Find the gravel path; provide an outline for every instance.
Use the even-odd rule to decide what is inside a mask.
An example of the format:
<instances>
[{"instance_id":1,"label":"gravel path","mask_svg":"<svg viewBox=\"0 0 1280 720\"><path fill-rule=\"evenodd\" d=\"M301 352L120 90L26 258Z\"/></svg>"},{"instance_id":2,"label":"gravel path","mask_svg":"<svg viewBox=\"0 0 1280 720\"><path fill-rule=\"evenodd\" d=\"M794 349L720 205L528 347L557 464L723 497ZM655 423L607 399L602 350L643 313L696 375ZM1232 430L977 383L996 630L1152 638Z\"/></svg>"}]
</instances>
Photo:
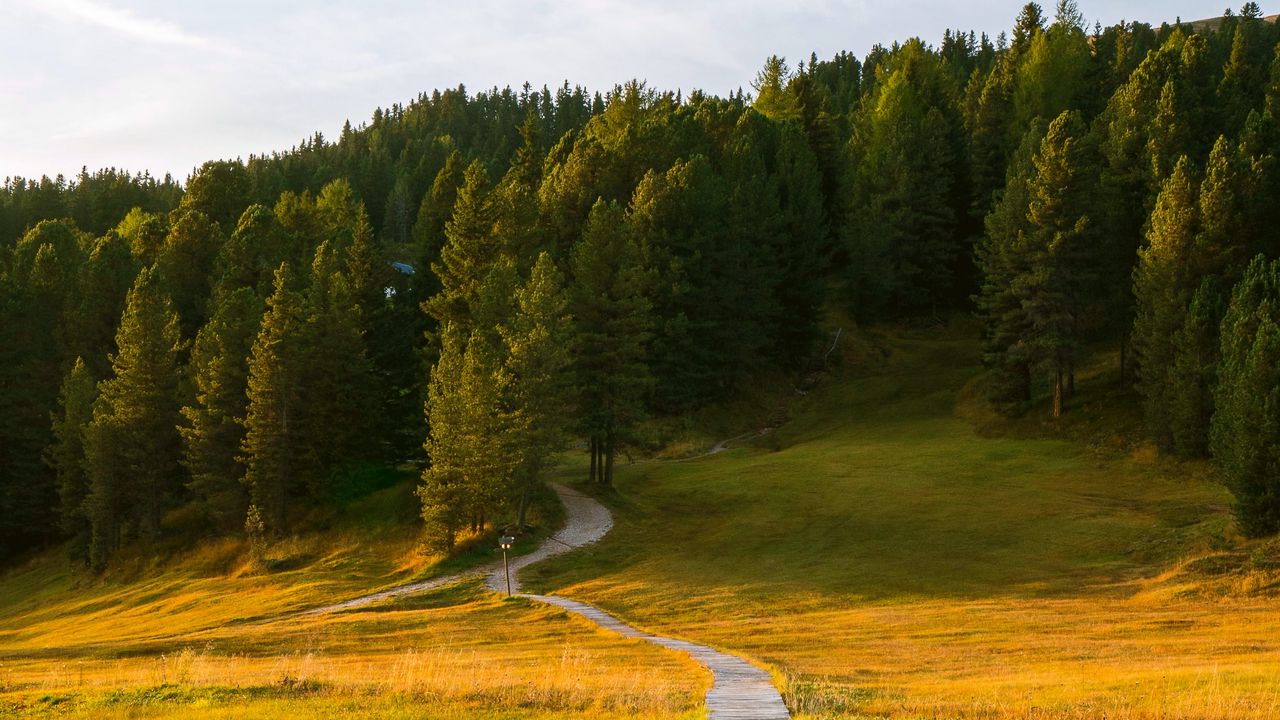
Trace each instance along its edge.
<instances>
[{"instance_id":1,"label":"gravel path","mask_svg":"<svg viewBox=\"0 0 1280 720\"><path fill-rule=\"evenodd\" d=\"M608 533L613 524L611 513L599 502L557 483L548 484L556 492L566 509L566 522L564 527L533 552L510 560L511 587L513 591L519 592L520 584L518 576L519 570L543 560L598 541ZM493 591L506 592L506 577L502 565L499 561L488 575L486 583Z\"/></svg>"},{"instance_id":2,"label":"gravel path","mask_svg":"<svg viewBox=\"0 0 1280 720\"><path fill-rule=\"evenodd\" d=\"M702 645L643 632L588 604L560 597L519 593L520 597L557 606L625 637L638 639L688 654L713 672L713 683L706 700L711 720L788 720L790 716L768 673L740 658ZM512 590L519 592L519 570L540 561L598 541L613 527L612 515L600 502L553 482L551 486L566 506L566 525L532 553L513 559L510 564ZM506 576L501 560L465 572L390 589L310 611L304 614L310 615L353 608L416 593L457 582L466 578L486 575L486 586L500 593L506 591Z\"/></svg>"}]
</instances>

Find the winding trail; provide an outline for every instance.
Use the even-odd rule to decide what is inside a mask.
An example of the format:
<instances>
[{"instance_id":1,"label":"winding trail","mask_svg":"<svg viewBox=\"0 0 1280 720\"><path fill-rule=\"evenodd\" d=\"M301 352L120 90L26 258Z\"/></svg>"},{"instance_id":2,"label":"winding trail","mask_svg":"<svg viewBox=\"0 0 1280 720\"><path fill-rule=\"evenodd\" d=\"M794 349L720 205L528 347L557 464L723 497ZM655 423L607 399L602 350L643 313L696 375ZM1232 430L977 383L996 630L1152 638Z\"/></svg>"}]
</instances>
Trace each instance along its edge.
<instances>
[{"instance_id":1,"label":"winding trail","mask_svg":"<svg viewBox=\"0 0 1280 720\"><path fill-rule=\"evenodd\" d=\"M596 500L552 482L550 486L566 506L566 525L532 553L512 559L510 563L512 589L521 597L559 607L625 637L639 639L673 650L684 652L713 672L713 685L706 697L710 720L789 720L790 716L768 673L739 657L698 644L643 632L588 604L561 597L519 593L519 570L540 561L598 541L613 527L611 512ZM500 561L481 566L470 571L394 588L305 612L310 615L354 608L451 584L467 578L485 575L487 586L497 592L506 592L506 576Z\"/></svg>"}]
</instances>

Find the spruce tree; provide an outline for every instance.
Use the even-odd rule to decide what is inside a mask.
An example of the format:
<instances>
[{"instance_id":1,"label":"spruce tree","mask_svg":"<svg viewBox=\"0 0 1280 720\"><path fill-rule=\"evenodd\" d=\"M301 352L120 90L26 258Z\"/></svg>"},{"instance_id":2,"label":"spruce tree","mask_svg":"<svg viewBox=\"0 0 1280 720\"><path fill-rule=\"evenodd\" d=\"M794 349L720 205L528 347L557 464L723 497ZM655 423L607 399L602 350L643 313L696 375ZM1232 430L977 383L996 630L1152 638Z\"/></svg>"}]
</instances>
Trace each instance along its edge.
<instances>
[{"instance_id":1,"label":"spruce tree","mask_svg":"<svg viewBox=\"0 0 1280 720\"><path fill-rule=\"evenodd\" d=\"M506 440L518 450L514 481L519 498L518 525L524 526L530 492L539 485L549 464L564 448L571 416L569 401L570 379L568 372L573 353L570 317L567 312L568 301L562 277L548 253L540 254L528 279L515 293L515 314L500 330L506 354L503 393L507 416Z\"/></svg>"},{"instance_id":2,"label":"spruce tree","mask_svg":"<svg viewBox=\"0 0 1280 720\"><path fill-rule=\"evenodd\" d=\"M314 472L302 427L304 397L306 318L303 299L294 286L294 280L288 264L282 264L275 274L274 290L267 302L268 308L252 348L249 365L248 400L240 461L245 467L245 480L251 500L271 532L280 532L287 528L291 500Z\"/></svg>"},{"instance_id":3,"label":"spruce tree","mask_svg":"<svg viewBox=\"0 0 1280 720\"><path fill-rule=\"evenodd\" d=\"M1095 286L1095 235L1091 220L1093 179L1083 124L1076 113L1064 112L1049 125L1039 150L1034 158L1035 174L1028 186L1028 241L1031 257L1027 273L1017 281L1025 293L1023 302L1032 331L1028 347L1033 363L1048 369L1053 389L1053 416L1060 417L1076 365L1081 357L1090 292Z\"/></svg>"},{"instance_id":4,"label":"spruce tree","mask_svg":"<svg viewBox=\"0 0 1280 720\"><path fill-rule=\"evenodd\" d=\"M1170 395L1169 372L1176 358L1175 335L1185 322L1185 312L1192 292L1187 276L1188 259L1198 231L1197 197L1189 162L1185 157L1178 163L1158 199L1147 236L1147 246L1139 251L1139 264L1134 276L1134 289L1137 305L1133 336L1133 343L1139 366L1139 390L1143 395L1144 421L1148 432L1161 448L1171 448L1173 443L1170 415Z\"/></svg>"},{"instance_id":5,"label":"spruce tree","mask_svg":"<svg viewBox=\"0 0 1280 720\"><path fill-rule=\"evenodd\" d=\"M74 359L68 318L77 307L77 274L84 263L80 232L68 221L41 221L18 239L0 273L0 329L0 556L19 549L32 541L54 536L57 528L57 478L42 455L53 440L50 415L57 407L59 388Z\"/></svg>"},{"instance_id":6,"label":"spruce tree","mask_svg":"<svg viewBox=\"0 0 1280 720\"><path fill-rule=\"evenodd\" d=\"M442 329L440 355L432 371L427 404L429 432L425 445L430 464L424 473L418 490L428 542L441 552L451 549L459 533L466 529L478 531L510 502L518 461L511 431L511 417L503 401L502 388L512 384L503 366L501 347L479 332L467 335L459 325L447 322Z\"/></svg>"},{"instance_id":7,"label":"spruce tree","mask_svg":"<svg viewBox=\"0 0 1280 720\"><path fill-rule=\"evenodd\" d=\"M86 464L91 488L88 503L92 529L91 562L99 568L124 538L126 530L148 540L158 537L163 514L182 499L185 484L181 463L179 376L178 360L181 338L177 317L156 270L144 268L130 290L116 340L118 351L112 358L113 376L101 382L86 436Z\"/></svg>"},{"instance_id":8,"label":"spruce tree","mask_svg":"<svg viewBox=\"0 0 1280 720\"><path fill-rule=\"evenodd\" d=\"M977 246L976 258L982 277L979 293L974 299L984 323L983 340L983 360L989 371L988 399L1002 412L1015 413L1024 408L1032 399L1032 360L1030 346L1033 326L1026 309L1023 278L1029 274L1032 262L1028 214L1030 185L1035 173L1034 156L1041 144L1045 131L1044 123L1037 120L1027 132L1018 151L1010 163L1005 187L999 194L992 211L986 218L986 233Z\"/></svg>"},{"instance_id":9,"label":"spruce tree","mask_svg":"<svg viewBox=\"0 0 1280 720\"><path fill-rule=\"evenodd\" d=\"M124 309L126 295L138 272L138 268L126 241L114 232L109 232L93 243L78 279L78 303L68 320L68 340L77 355L83 359L94 377L104 377L110 372L109 355L115 351L115 335Z\"/></svg>"},{"instance_id":10,"label":"spruce tree","mask_svg":"<svg viewBox=\"0 0 1280 720\"><path fill-rule=\"evenodd\" d=\"M580 426L589 441L592 456L591 480L611 485L615 449L645 414L645 399L653 382L647 361L654 323L649 295L654 279L646 268L640 248L619 206L600 202L592 209L582 238L571 254L572 278L570 311L573 317L576 339L573 369Z\"/></svg>"},{"instance_id":11,"label":"spruce tree","mask_svg":"<svg viewBox=\"0 0 1280 720\"><path fill-rule=\"evenodd\" d=\"M247 503L244 485L245 468L240 457L240 448L245 436L244 424L247 407L248 360L263 314L263 305L252 287L241 287L220 300L209 321L198 333L191 352L190 368L196 392L194 403L181 409L186 422L180 429L184 442L184 463L190 474L189 488L213 523L224 529L237 529L242 522Z\"/></svg>"},{"instance_id":12,"label":"spruce tree","mask_svg":"<svg viewBox=\"0 0 1280 720\"><path fill-rule=\"evenodd\" d=\"M1213 394L1218 366L1219 324L1224 310L1218 278L1206 277L1192 296L1185 313L1183 323L1171 340L1176 353L1168 372L1168 414L1172 449L1183 457L1200 457L1207 453L1211 418L1213 414Z\"/></svg>"},{"instance_id":13,"label":"spruce tree","mask_svg":"<svg viewBox=\"0 0 1280 720\"><path fill-rule=\"evenodd\" d=\"M844 231L853 308L866 317L936 311L953 298L956 263L963 249L957 230L957 210L965 211L968 200L957 193L961 170L959 118L955 115L954 88L949 75L919 41L911 41L901 50L894 69L865 107L850 144L852 185L850 220Z\"/></svg>"},{"instance_id":14,"label":"spruce tree","mask_svg":"<svg viewBox=\"0 0 1280 720\"><path fill-rule=\"evenodd\" d=\"M49 448L48 461L57 472L59 492L60 522L62 531L69 539L69 553L73 559L84 562L88 561L91 527L85 506L91 486L86 471L85 436L86 430L93 417L93 407L97 392L96 382L82 359L78 357L71 371L64 380L60 394L60 409L53 417L54 444Z\"/></svg>"},{"instance_id":15,"label":"spruce tree","mask_svg":"<svg viewBox=\"0 0 1280 720\"><path fill-rule=\"evenodd\" d=\"M421 513L424 524L424 535L432 549L442 552L450 551L465 524L464 477L467 455L465 422L466 402L460 391L463 371L463 357L466 339L454 325L446 324L441 333L440 353L431 371L426 408L429 430L424 446L429 462L417 491L422 507Z\"/></svg>"},{"instance_id":16,"label":"spruce tree","mask_svg":"<svg viewBox=\"0 0 1280 720\"><path fill-rule=\"evenodd\" d=\"M436 261L446 240L445 228L453 213L458 191L465 182L466 165L460 152L455 149L447 157L443 166L436 176L429 190L423 197L413 229L415 247L423 267L428 267Z\"/></svg>"},{"instance_id":17,"label":"spruce tree","mask_svg":"<svg viewBox=\"0 0 1280 720\"><path fill-rule=\"evenodd\" d=\"M198 211L187 210L176 219L157 257L155 266L179 316L183 337L190 341L207 319L207 307L214 279L211 271L222 243L220 229L208 218Z\"/></svg>"},{"instance_id":18,"label":"spruce tree","mask_svg":"<svg viewBox=\"0 0 1280 720\"><path fill-rule=\"evenodd\" d=\"M479 286L497 258L498 250L493 234L493 211L487 174L482 164L476 161L467 168L464 183L459 190L452 216L445 226L446 243L441 252L440 261L431 266L440 283L441 290L423 306L438 322L456 322L469 327L471 310Z\"/></svg>"},{"instance_id":19,"label":"spruce tree","mask_svg":"<svg viewBox=\"0 0 1280 720\"><path fill-rule=\"evenodd\" d=\"M1211 436L1214 461L1225 483L1234 495L1237 521L1242 531L1249 536L1266 535L1280 530L1280 427L1280 265L1259 256L1248 268L1232 293L1232 298L1221 327L1221 362Z\"/></svg>"},{"instance_id":20,"label":"spruce tree","mask_svg":"<svg viewBox=\"0 0 1280 720\"><path fill-rule=\"evenodd\" d=\"M335 250L325 241L316 251L311 271L312 280L306 296L306 324L302 356L305 360L301 380L306 392L305 404L299 418L302 443L311 457L312 474L308 478L310 491L317 497L326 497L334 488L332 482L344 467L383 455L382 449L374 438L372 420L377 390L365 346L359 311L348 280Z\"/></svg>"}]
</instances>

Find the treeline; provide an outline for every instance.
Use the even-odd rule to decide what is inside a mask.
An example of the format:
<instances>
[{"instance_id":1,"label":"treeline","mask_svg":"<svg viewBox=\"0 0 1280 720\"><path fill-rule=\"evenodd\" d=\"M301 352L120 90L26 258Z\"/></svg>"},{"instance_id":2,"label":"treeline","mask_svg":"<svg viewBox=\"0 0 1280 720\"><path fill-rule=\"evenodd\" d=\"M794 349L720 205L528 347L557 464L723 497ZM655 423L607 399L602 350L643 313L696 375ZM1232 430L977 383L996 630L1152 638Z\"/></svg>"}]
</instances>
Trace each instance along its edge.
<instances>
[{"instance_id":1,"label":"treeline","mask_svg":"<svg viewBox=\"0 0 1280 720\"><path fill-rule=\"evenodd\" d=\"M990 368L989 397L1008 412L1026 410L1046 378L1053 415L1062 415L1074 391L1075 372L1091 348L1105 341L1120 347L1120 381L1135 380L1147 432L1161 450L1185 457L1213 457L1236 498L1239 524L1248 535L1280 531L1280 477L1269 463L1277 452L1275 367L1280 364L1271 335L1275 301L1274 269L1265 261L1280 254L1276 197L1280 127L1280 60L1276 29L1252 2L1204 36L1177 29L1153 37L1117 35L1109 44L1117 48L1147 48L1131 72L1109 74L1122 79L1109 95L1096 93L1085 64L1070 59L1095 55L1104 36L1087 37L1067 4L1060 4L1056 22L1011 47L987 76L969 120L975 150L991 142L991 157L1006 157L1003 187L997 188L976 255L983 282L975 298L986 327L986 358ZM1024 124L991 122L987 107L1029 107L1021 80L1038 67L1052 68L1053 94L1040 97ZM1019 27L1038 25L1030 8Z\"/></svg>"},{"instance_id":2,"label":"treeline","mask_svg":"<svg viewBox=\"0 0 1280 720\"><path fill-rule=\"evenodd\" d=\"M592 480L611 482L615 453L645 416L676 414L722 400L764 373L801 368L813 352L823 306L837 302L864 320L977 311L984 317L990 398L1008 412L1023 412L1047 391L1057 414L1069 408L1076 370L1087 349L1103 341L1122 348L1123 377L1137 377L1153 436L1172 452L1215 454L1238 498L1247 531L1270 532L1280 517L1273 484L1274 411L1251 399L1273 395L1275 271L1255 255L1275 256L1272 212L1279 35L1253 3L1201 34L1179 25L1086 27L1073 1L1062 0L1051 20L1029 3L1008 37L949 31L936 49L918 40L797 65L770 57L747 94L681 96L630 83L601 96L579 88L438 92L375 114L370 122L271 156L206 163L184 186L111 172L65 181L9 181L0 195L0 545L8 552L67 537L76 556L100 566L124 543L211 532L285 532L351 490L364 467L428 454L419 494L429 536L439 547L523 507L551 459L573 437L587 442Z\"/></svg>"}]
</instances>

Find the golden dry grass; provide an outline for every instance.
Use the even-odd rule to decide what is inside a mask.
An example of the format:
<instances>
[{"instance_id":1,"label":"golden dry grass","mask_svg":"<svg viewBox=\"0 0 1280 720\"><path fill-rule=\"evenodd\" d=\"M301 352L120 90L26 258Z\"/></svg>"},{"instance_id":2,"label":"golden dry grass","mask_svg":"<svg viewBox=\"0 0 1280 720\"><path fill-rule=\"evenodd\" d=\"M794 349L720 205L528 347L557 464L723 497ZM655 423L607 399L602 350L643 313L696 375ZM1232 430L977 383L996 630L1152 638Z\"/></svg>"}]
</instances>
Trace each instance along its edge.
<instances>
[{"instance_id":1,"label":"golden dry grass","mask_svg":"<svg viewBox=\"0 0 1280 720\"><path fill-rule=\"evenodd\" d=\"M472 581L390 603L324 616L296 616L294 612L489 559L485 551L448 560L419 553L415 525L369 519L412 489L398 486L329 531L274 542L260 566L249 563L247 549L235 540L214 540L190 552L134 566L127 558L103 578L93 578L50 553L0 580L0 717L370 717L546 718L644 717L667 720L697 715L710 677L687 657L603 632L564 611L519 600L504 601ZM533 519L548 527L555 520L543 514Z\"/></svg>"},{"instance_id":2,"label":"golden dry grass","mask_svg":"<svg viewBox=\"0 0 1280 720\"><path fill-rule=\"evenodd\" d=\"M0 707L16 714L39 715L57 705L81 709L87 717L110 710L147 709L147 717L204 715L207 709L277 711L289 716L326 716L336 703L359 700L389 713L400 706L446 714L467 708L499 714L525 708L534 716L676 718L697 710L710 679L689 658L611 635L559 610L518 600L507 602L469 582L422 597L356 612L234 625L136 642L120 642L105 638L67 638L60 645L6 646L0 665Z\"/></svg>"}]
</instances>

